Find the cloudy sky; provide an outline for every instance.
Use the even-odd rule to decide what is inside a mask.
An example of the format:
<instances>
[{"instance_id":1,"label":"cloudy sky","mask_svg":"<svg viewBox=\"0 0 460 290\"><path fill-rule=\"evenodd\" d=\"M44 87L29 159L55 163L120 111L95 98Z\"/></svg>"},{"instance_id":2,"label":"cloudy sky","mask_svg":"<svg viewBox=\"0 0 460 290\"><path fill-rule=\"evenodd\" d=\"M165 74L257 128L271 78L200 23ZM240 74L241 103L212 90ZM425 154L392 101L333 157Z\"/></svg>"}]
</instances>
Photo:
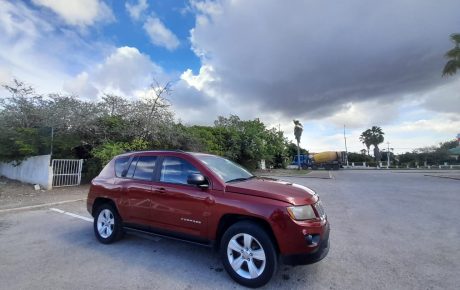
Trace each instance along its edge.
<instances>
[{"instance_id":1,"label":"cloudy sky","mask_svg":"<svg viewBox=\"0 0 460 290\"><path fill-rule=\"evenodd\" d=\"M460 0L319 1L231 0L225 1L173 0L36 0L18 1L0 0L0 83L5 84L16 78L33 85L40 93L61 92L77 95L81 98L97 100L102 93L114 93L134 98L143 97L153 77L162 82L171 81L175 84L170 99L178 119L187 124L211 124L218 115L236 114L245 119L261 118L266 124L283 129L289 138L293 139L293 119L298 119L305 125L301 145L312 151L343 150L343 125L347 126L347 138L350 151L358 151L363 148L358 139L359 133L373 125L382 126L385 138L398 153L452 139L460 132L460 75L441 78L445 52L454 45L448 40L451 33L460 32ZM0 97L8 96L2 89Z\"/></svg>"}]
</instances>

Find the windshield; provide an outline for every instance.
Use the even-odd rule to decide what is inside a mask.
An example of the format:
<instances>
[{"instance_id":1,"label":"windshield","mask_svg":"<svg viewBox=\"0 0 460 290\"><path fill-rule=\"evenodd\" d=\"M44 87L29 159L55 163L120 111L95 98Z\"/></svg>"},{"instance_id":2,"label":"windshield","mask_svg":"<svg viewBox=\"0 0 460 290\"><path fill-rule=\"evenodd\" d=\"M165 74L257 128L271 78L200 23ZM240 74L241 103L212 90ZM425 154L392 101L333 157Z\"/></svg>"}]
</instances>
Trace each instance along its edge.
<instances>
[{"instance_id":1,"label":"windshield","mask_svg":"<svg viewBox=\"0 0 460 290\"><path fill-rule=\"evenodd\" d=\"M240 181L246 180L255 177L250 172L239 165L227 159L218 156L197 154L194 156L204 163L207 167L213 171L222 178L225 182Z\"/></svg>"}]
</instances>

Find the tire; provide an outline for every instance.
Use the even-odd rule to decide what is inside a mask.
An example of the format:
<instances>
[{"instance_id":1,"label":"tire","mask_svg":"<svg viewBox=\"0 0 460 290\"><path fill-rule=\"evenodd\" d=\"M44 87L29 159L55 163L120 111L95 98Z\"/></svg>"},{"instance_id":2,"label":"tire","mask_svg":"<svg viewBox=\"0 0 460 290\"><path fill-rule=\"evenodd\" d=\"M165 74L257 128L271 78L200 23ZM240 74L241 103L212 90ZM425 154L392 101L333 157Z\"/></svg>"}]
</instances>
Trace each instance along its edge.
<instances>
[{"instance_id":1,"label":"tire","mask_svg":"<svg viewBox=\"0 0 460 290\"><path fill-rule=\"evenodd\" d=\"M278 257L273 241L265 230L255 223L247 221L242 221L233 225L226 231L222 237L220 245L220 254L224 267L233 280L244 286L254 288L262 286L269 282L277 269Z\"/></svg>"},{"instance_id":2,"label":"tire","mask_svg":"<svg viewBox=\"0 0 460 290\"><path fill-rule=\"evenodd\" d=\"M100 206L96 211L94 218L93 226L96 237L100 242L104 244L108 244L112 243L121 238L123 233L122 226L122 222L120 217L116 209L113 205L109 203L105 203Z\"/></svg>"}]
</instances>

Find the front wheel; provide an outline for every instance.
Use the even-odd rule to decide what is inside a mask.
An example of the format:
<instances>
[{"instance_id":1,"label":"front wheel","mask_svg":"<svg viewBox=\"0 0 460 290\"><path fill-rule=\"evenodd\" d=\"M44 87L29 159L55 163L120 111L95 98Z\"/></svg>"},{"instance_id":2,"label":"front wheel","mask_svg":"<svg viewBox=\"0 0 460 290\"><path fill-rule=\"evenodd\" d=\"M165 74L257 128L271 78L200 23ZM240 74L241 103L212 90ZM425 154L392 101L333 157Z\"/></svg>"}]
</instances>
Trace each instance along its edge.
<instances>
[{"instance_id":1,"label":"front wheel","mask_svg":"<svg viewBox=\"0 0 460 290\"><path fill-rule=\"evenodd\" d=\"M97 238L101 243L108 244L112 243L121 237L122 233L121 219L118 214L117 210L110 204L107 203L100 206L97 210L95 216L93 225L95 234Z\"/></svg>"},{"instance_id":2,"label":"front wheel","mask_svg":"<svg viewBox=\"0 0 460 290\"><path fill-rule=\"evenodd\" d=\"M221 241L220 252L224 267L230 276L237 282L242 285L255 288L265 285L272 277L276 271L277 267L277 254L272 240L263 228L256 224L251 222L240 222L231 226L224 234Z\"/></svg>"}]
</instances>

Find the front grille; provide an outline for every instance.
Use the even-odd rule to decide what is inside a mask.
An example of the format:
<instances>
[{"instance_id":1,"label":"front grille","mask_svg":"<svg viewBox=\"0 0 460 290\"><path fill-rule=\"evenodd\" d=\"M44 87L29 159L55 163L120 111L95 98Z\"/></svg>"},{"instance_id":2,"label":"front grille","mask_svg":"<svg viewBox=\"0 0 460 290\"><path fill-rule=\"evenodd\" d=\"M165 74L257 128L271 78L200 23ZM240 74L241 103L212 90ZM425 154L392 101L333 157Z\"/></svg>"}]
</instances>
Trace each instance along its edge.
<instances>
[{"instance_id":1,"label":"front grille","mask_svg":"<svg viewBox=\"0 0 460 290\"><path fill-rule=\"evenodd\" d=\"M314 204L314 207L317 213L321 219L325 218L326 216L324 209L322 205L321 201L318 201L318 202Z\"/></svg>"}]
</instances>

